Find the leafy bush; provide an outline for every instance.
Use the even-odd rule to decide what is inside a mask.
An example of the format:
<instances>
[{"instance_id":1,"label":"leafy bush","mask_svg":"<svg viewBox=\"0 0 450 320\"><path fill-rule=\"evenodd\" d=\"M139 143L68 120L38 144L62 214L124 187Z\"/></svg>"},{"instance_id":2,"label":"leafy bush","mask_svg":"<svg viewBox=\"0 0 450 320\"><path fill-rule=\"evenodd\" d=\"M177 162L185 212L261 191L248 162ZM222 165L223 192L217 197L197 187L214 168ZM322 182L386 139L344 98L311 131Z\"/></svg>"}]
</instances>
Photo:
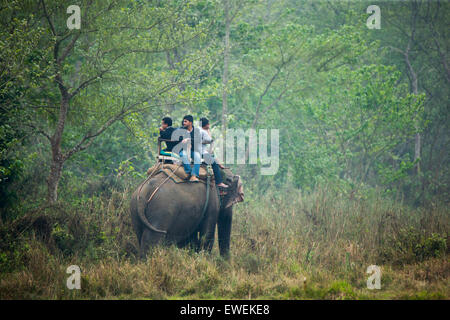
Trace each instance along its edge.
<instances>
[{"instance_id":1,"label":"leafy bush","mask_svg":"<svg viewBox=\"0 0 450 320\"><path fill-rule=\"evenodd\" d=\"M72 234L68 233L67 226L62 226L57 223L54 226L51 234L54 240L56 245L65 255L69 255L73 253L74 249L75 240Z\"/></svg>"},{"instance_id":2,"label":"leafy bush","mask_svg":"<svg viewBox=\"0 0 450 320\"><path fill-rule=\"evenodd\" d=\"M408 228L401 228L398 232L388 236L386 243L380 249L379 254L382 261L398 265L408 263L420 262L430 258L437 258L442 257L445 253L447 248L446 239L446 235L442 236L436 233L432 233L431 236L427 236L424 232L419 231L413 227Z\"/></svg>"}]
</instances>

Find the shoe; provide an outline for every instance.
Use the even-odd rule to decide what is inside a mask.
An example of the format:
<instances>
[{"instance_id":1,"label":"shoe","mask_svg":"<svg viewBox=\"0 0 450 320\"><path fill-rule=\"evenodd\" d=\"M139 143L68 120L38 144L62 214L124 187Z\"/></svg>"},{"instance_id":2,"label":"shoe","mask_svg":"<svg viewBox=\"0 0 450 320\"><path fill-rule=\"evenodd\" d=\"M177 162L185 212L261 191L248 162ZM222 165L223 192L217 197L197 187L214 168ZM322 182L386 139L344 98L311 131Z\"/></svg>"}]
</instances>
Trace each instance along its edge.
<instances>
[{"instance_id":1,"label":"shoe","mask_svg":"<svg viewBox=\"0 0 450 320\"><path fill-rule=\"evenodd\" d=\"M191 182L199 182L199 180L196 176L192 175L189 180Z\"/></svg>"},{"instance_id":2,"label":"shoe","mask_svg":"<svg viewBox=\"0 0 450 320\"><path fill-rule=\"evenodd\" d=\"M216 186L223 188L228 188L229 186L223 183L221 183Z\"/></svg>"}]
</instances>

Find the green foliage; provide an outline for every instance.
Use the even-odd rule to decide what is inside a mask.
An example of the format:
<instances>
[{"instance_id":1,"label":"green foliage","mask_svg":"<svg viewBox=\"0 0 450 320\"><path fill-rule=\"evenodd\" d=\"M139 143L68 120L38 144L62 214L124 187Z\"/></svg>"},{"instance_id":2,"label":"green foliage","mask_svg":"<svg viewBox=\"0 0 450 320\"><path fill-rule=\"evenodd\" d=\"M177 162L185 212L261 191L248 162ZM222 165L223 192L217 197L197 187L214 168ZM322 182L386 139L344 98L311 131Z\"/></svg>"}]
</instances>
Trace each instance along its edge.
<instances>
[{"instance_id":1,"label":"green foliage","mask_svg":"<svg viewBox=\"0 0 450 320\"><path fill-rule=\"evenodd\" d=\"M0 253L0 273L6 273L11 272L22 269L26 260L26 255L30 249L29 245L21 240L13 238L12 234L5 229L0 230L2 237L2 241Z\"/></svg>"},{"instance_id":2,"label":"green foliage","mask_svg":"<svg viewBox=\"0 0 450 320\"><path fill-rule=\"evenodd\" d=\"M352 286L348 283L345 281L337 281L333 283L332 283L330 287L327 292L327 297L333 299L343 299L347 300L351 299L354 300L357 296L353 290Z\"/></svg>"},{"instance_id":3,"label":"green foliage","mask_svg":"<svg viewBox=\"0 0 450 320\"><path fill-rule=\"evenodd\" d=\"M0 274L0 298L102 298L200 298L228 297L232 298L343 299L372 298L448 298L447 269L449 176L448 145L448 102L450 98L446 57L449 2L429 1L417 6L415 1L393 1L384 3L382 29L366 29L368 1L350 2L271 0L231 1L229 81L223 85L224 65L225 9L221 0L151 1L78 1L82 11L82 29L69 31L66 26L68 1L47 0L45 12L41 1L6 0L0 11ZM280 129L280 168L275 176L258 175L261 163L231 168L244 179L245 202L237 205L233 228L232 261L172 248L158 248L147 262L136 262L137 245L129 219L129 196L155 160L161 117L172 116L176 128L184 115L207 116L217 130L222 119L224 87L228 96L227 128ZM87 271L82 280L87 293L65 295L63 266L76 260L85 263ZM45 207L46 181L58 147L65 158L58 188L59 204ZM401 272L389 270L383 276L383 293L368 293L365 289L364 269L369 261L397 267ZM53 147L66 92L70 97L60 144ZM421 134L421 155L415 157L415 135ZM415 91L413 75L418 77Z\"/></svg>"},{"instance_id":4,"label":"green foliage","mask_svg":"<svg viewBox=\"0 0 450 320\"><path fill-rule=\"evenodd\" d=\"M418 232L420 212L385 200L379 196L368 199L352 199L329 190L307 194L272 190L261 196L249 193L248 200L235 208L231 247L231 259L227 261L220 258L216 244L211 254L193 252L189 250L163 246L154 248L146 260L137 259L137 242L131 226L128 203L120 201L129 197L129 193L115 193L111 196L87 199L75 204L58 205L30 213L6 224L0 229L1 243L1 256L0 298L96 299L100 298L117 299L135 298L160 299L174 298L193 299L229 298L248 299L362 299L410 298L421 299L449 297L445 283L448 273L444 230L448 228L446 217L429 211L436 224L427 223L425 232ZM82 290L76 294L65 289L66 267L77 263L82 269ZM374 263L382 267L382 290L370 291L366 288L366 265ZM380 221L389 224L383 218L388 209L396 217L400 232L374 228ZM378 254L387 247L394 248L392 260L383 262ZM390 239L392 233L397 235L396 240L400 245L378 242L377 238ZM405 260L405 250L410 250L413 260ZM443 213L446 208L435 208ZM281 193L287 198L281 202Z\"/></svg>"},{"instance_id":5,"label":"green foliage","mask_svg":"<svg viewBox=\"0 0 450 320\"><path fill-rule=\"evenodd\" d=\"M293 144L301 143L297 148L288 151L295 162L295 180L301 187L314 186L317 182L330 181L337 183L339 178L352 184L356 181L388 186L386 179L380 181L380 177L389 177L391 185L406 175L402 174L412 165L392 153L396 148L415 132L415 125L422 109L421 100L406 94L403 86L393 86L400 75L391 67L376 65L370 65L354 70L343 68L325 81L330 85L323 91L322 102L312 98L302 102L304 111L298 111L300 119L305 119L302 123L301 139L291 140ZM295 153L303 156L295 158ZM347 88L340 91L336 88ZM394 178L393 172L398 173Z\"/></svg>"},{"instance_id":6,"label":"green foliage","mask_svg":"<svg viewBox=\"0 0 450 320\"><path fill-rule=\"evenodd\" d=\"M224 8L221 2L192 0L152 3L120 1L108 3L81 1L80 6L85 8L81 30L67 30L65 9L70 1L47 1L47 13L58 35L54 36L41 4L31 2L9 1L1 13L4 30L0 36L0 59L5 67L0 85L1 112L0 117L0 189L2 196L2 217L6 218L6 207L14 206L22 194L15 191L26 181L35 181L26 192L44 189L52 158L47 137L55 133L62 96L55 77L59 66L54 63L55 44L59 46L59 56L68 48L68 55L61 61L60 74L71 97L61 145L63 154L92 143L86 150L72 154L64 164L59 191L64 200L105 191L114 185L111 181L119 175L121 182L136 181L154 160L160 119L169 114L177 125L184 114L190 113L197 117L208 116L213 124L220 122L222 115L222 55L224 31ZM390 197L402 194L418 203L438 198L445 199L449 189L444 178L449 166L432 163L443 160L446 134L441 134L448 110L444 108L448 95L447 86L427 75L439 70L440 57L433 52L419 53L413 65L417 71L420 64L432 69L426 74L417 72L423 89L413 96L403 60L390 52L392 38L401 46L405 40L389 22L378 32L367 32L365 2L348 5L309 1L298 3L283 1L269 4L265 1L247 1L232 6L230 67L227 88L229 106L227 118L230 128L280 129L280 166L276 179L255 175L254 167L239 173L248 180L252 180L263 190L288 184L310 191L320 184L330 183L338 190L364 188L363 185L383 188ZM442 27L441 20L433 20L432 30L421 20L432 19L419 9L416 38L433 47L442 41L438 32ZM419 132L427 139L437 139L423 144L423 156L414 160L412 137ZM395 19L397 10L415 10L407 4L390 4L384 12ZM34 162L23 161L37 150L42 150ZM444 4L439 14L449 9Z\"/></svg>"},{"instance_id":7,"label":"green foliage","mask_svg":"<svg viewBox=\"0 0 450 320\"><path fill-rule=\"evenodd\" d=\"M435 233L427 236L426 234L412 227L408 228L402 228L396 234L388 235L384 246L380 248L380 256L383 261L395 264L400 264L418 262L431 258L438 258L444 256L447 250L446 235L442 235Z\"/></svg>"},{"instance_id":8,"label":"green foliage","mask_svg":"<svg viewBox=\"0 0 450 320\"><path fill-rule=\"evenodd\" d=\"M58 249L62 251L63 254L68 255L73 254L73 247L76 243L74 238L73 235L68 232L67 227L62 228L59 224L55 224L52 230L51 236L52 236Z\"/></svg>"}]
</instances>

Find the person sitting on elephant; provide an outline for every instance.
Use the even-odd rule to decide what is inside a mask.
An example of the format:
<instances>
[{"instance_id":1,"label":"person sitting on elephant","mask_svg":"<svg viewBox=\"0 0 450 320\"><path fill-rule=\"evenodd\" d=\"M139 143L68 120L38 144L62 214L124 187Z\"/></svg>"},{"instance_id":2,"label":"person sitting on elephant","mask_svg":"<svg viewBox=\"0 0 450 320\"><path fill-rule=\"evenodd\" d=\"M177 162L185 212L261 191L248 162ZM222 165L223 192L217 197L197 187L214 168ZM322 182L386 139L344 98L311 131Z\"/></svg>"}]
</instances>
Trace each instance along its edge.
<instances>
[{"instance_id":1,"label":"person sitting on elephant","mask_svg":"<svg viewBox=\"0 0 450 320\"><path fill-rule=\"evenodd\" d=\"M189 152L184 147L180 152L180 156L182 160L184 169L186 173L190 177L189 182L198 182L201 160L201 135L200 128L193 127L193 119L192 115L186 115L183 119L183 127L187 132L190 137L184 138L180 137L180 141L185 145L187 144L187 149L190 149L190 154L194 161L194 165L192 169L188 157Z\"/></svg>"},{"instance_id":2,"label":"person sitting on elephant","mask_svg":"<svg viewBox=\"0 0 450 320\"><path fill-rule=\"evenodd\" d=\"M160 138L164 139L165 140L171 140L172 134L175 130L172 126L172 119L169 117L164 117L161 122L161 127L159 128L160 132ZM171 152L174 147L174 146L178 144L178 141L166 141L166 145L167 147L160 152L161 155L172 156Z\"/></svg>"},{"instance_id":3,"label":"person sitting on elephant","mask_svg":"<svg viewBox=\"0 0 450 320\"><path fill-rule=\"evenodd\" d=\"M212 152L208 148L208 143L210 146L213 141L210 132L210 127L209 120L204 117L200 119L202 128L201 130L202 140L202 150L201 154L207 164L211 164L214 174L216 185L223 188L228 188L228 186L224 183L219 169L219 165Z\"/></svg>"}]
</instances>

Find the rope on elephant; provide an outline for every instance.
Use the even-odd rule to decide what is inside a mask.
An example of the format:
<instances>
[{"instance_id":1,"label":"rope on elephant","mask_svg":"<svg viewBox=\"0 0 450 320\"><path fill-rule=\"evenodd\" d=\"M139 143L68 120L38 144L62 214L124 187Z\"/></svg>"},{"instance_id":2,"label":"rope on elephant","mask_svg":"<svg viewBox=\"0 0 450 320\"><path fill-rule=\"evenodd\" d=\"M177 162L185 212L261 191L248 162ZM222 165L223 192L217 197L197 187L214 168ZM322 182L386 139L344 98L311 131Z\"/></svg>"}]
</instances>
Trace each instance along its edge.
<instances>
[{"instance_id":1,"label":"rope on elephant","mask_svg":"<svg viewBox=\"0 0 450 320\"><path fill-rule=\"evenodd\" d=\"M142 222L143 223L150 229L156 232L162 233L166 234L167 232L163 230L160 230L156 228L148 221L143 213L138 209L138 214ZM139 201L140 197L141 199L141 194L140 194L143 187L150 179L156 175L157 169L159 169L162 165L162 163L158 163L157 167L141 185L138 191L137 197ZM150 199L146 203L147 206Z\"/></svg>"},{"instance_id":2,"label":"rope on elephant","mask_svg":"<svg viewBox=\"0 0 450 320\"><path fill-rule=\"evenodd\" d=\"M205 202L202 213L202 218L206 212L209 203L210 187L211 176L208 171L207 177L206 190L206 197ZM176 174L177 170L182 166L178 164L178 167L162 181L152 193L147 201L147 205L152 200L154 196L163 184L167 182L172 176ZM158 230L158 232L166 233L166 231L162 231Z\"/></svg>"},{"instance_id":3,"label":"rope on elephant","mask_svg":"<svg viewBox=\"0 0 450 320\"><path fill-rule=\"evenodd\" d=\"M139 217L144 225L148 227L149 229L154 231L157 232L165 234L168 232L161 230L160 230L154 227L147 219L145 215L140 208L139 201L141 197L140 193L142 189L143 186L152 178L153 174L151 174L141 185L138 192L137 196L138 202L138 213Z\"/></svg>"},{"instance_id":4,"label":"rope on elephant","mask_svg":"<svg viewBox=\"0 0 450 320\"><path fill-rule=\"evenodd\" d=\"M166 177L158 186L153 192L147 201L147 204L151 201L153 197L163 184L169 180L173 174L175 174L177 170L182 166L180 165L179 164L175 171Z\"/></svg>"},{"instance_id":5,"label":"rope on elephant","mask_svg":"<svg viewBox=\"0 0 450 320\"><path fill-rule=\"evenodd\" d=\"M139 211L139 206L138 208L138 213L141 220L147 227L156 232L158 232L166 234L168 232L166 231L157 229L149 222L141 211ZM168 179L166 178L155 190L150 197L146 203L147 206L148 204L153 197L154 195L159 189ZM143 185L152 177L154 172L156 172L156 169L144 182L141 186L138 193L138 198L139 200L141 190ZM157 168L159 168L160 165L159 164ZM181 166L180 164L179 168Z\"/></svg>"},{"instance_id":6,"label":"rope on elephant","mask_svg":"<svg viewBox=\"0 0 450 320\"><path fill-rule=\"evenodd\" d=\"M202 216L203 217L207 209L209 201L210 185L210 179L211 177L208 171L207 177L206 192L206 197L205 204L203 209Z\"/></svg>"},{"instance_id":7,"label":"rope on elephant","mask_svg":"<svg viewBox=\"0 0 450 320\"><path fill-rule=\"evenodd\" d=\"M140 193L143 187L154 175L154 173L158 171L158 170L162 165L162 163L160 162L158 162L157 167L155 169L141 185L138 192L138 197L140 197Z\"/></svg>"}]
</instances>

